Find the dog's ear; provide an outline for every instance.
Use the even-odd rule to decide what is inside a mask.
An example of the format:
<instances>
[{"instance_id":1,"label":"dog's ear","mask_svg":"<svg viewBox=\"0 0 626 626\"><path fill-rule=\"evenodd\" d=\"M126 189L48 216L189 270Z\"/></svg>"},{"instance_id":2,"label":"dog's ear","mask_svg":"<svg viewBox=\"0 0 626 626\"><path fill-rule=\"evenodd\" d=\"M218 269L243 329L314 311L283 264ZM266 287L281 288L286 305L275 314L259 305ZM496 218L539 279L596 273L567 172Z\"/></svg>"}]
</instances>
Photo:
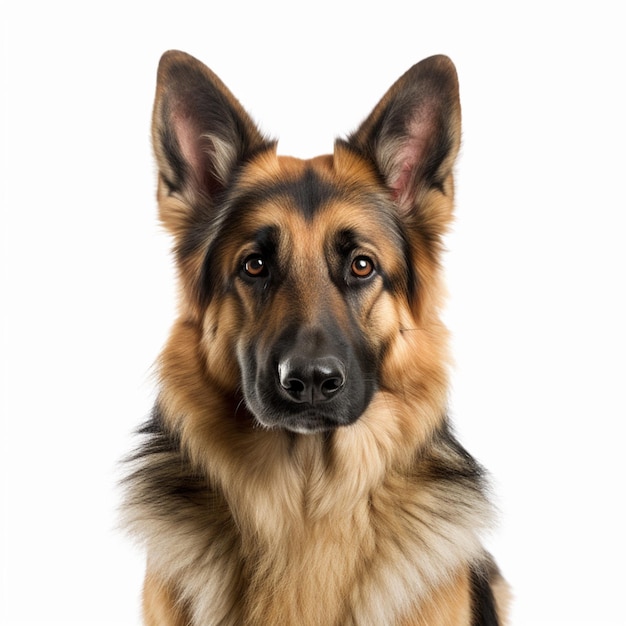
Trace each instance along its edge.
<instances>
[{"instance_id":1,"label":"dog's ear","mask_svg":"<svg viewBox=\"0 0 626 626\"><path fill-rule=\"evenodd\" d=\"M189 55L176 51L168 51L162 57L159 65L152 127L153 143L159 171L160 185L165 187L165 193L184 199L187 204L195 204L200 197L204 204L211 203L215 195L228 185L236 167L260 151L274 145L264 138L243 108L217 76L202 63Z\"/></svg>"},{"instance_id":2,"label":"dog's ear","mask_svg":"<svg viewBox=\"0 0 626 626\"><path fill-rule=\"evenodd\" d=\"M411 212L418 202L421 194L433 188L443 190L453 166L460 145L461 115L457 75L453 63L446 56L433 56L422 61L411 68L393 85L358 130L348 138L348 144L373 161L402 211Z\"/></svg>"}]
</instances>

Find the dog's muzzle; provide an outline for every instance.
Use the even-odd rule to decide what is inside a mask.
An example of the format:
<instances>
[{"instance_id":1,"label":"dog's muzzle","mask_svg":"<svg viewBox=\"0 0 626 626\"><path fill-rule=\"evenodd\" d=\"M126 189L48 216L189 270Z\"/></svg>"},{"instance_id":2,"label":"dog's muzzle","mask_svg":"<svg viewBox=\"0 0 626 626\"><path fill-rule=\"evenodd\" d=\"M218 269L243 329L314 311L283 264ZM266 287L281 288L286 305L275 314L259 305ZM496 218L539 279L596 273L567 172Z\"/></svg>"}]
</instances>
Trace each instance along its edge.
<instances>
[{"instance_id":1,"label":"dog's muzzle","mask_svg":"<svg viewBox=\"0 0 626 626\"><path fill-rule=\"evenodd\" d=\"M329 430L355 422L364 412L373 394L376 376L372 369L374 359L345 338L338 330L327 326L319 328L286 330L275 343L272 350L261 353L258 347L251 346L247 356L242 362L244 394L248 407L262 425L272 428L282 428L301 433L309 433Z\"/></svg>"}]
</instances>

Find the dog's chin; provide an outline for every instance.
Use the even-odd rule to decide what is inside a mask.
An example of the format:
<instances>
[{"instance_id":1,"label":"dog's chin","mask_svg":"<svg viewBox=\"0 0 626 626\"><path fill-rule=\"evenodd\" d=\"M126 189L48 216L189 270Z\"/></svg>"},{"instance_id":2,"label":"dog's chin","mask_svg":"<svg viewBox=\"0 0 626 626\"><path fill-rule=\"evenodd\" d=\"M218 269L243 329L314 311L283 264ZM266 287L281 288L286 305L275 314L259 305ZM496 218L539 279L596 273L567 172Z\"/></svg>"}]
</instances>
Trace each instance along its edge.
<instances>
[{"instance_id":1,"label":"dog's chin","mask_svg":"<svg viewBox=\"0 0 626 626\"><path fill-rule=\"evenodd\" d=\"M303 414L281 413L269 411L252 411L258 425L265 429L272 430L281 430L304 435L311 435L319 433L327 433L342 427L347 426L355 422L358 418L345 417L339 420L335 417L329 417L314 411L308 412Z\"/></svg>"},{"instance_id":2,"label":"dog's chin","mask_svg":"<svg viewBox=\"0 0 626 626\"><path fill-rule=\"evenodd\" d=\"M265 423L258 420L261 425L265 428L275 430L281 430L302 435L311 435L328 432L338 427L333 427L319 424L299 422L281 421L273 423Z\"/></svg>"}]
</instances>

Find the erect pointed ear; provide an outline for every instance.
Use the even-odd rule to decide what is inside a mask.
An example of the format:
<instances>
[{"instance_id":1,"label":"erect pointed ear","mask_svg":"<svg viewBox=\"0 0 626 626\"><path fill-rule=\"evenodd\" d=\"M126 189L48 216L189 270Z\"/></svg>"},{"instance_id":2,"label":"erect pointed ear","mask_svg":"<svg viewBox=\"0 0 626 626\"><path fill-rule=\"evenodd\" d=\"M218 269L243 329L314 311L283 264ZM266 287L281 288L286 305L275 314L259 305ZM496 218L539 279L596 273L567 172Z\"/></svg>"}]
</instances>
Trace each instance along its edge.
<instances>
[{"instance_id":1,"label":"erect pointed ear","mask_svg":"<svg viewBox=\"0 0 626 626\"><path fill-rule=\"evenodd\" d=\"M414 207L421 193L432 187L442 188L451 171L460 145L461 116L457 75L453 63L446 56L433 56L422 61L411 68L393 85L358 130L348 138L348 143L373 161L392 193L400 208L408 212Z\"/></svg>"},{"instance_id":2,"label":"erect pointed ear","mask_svg":"<svg viewBox=\"0 0 626 626\"><path fill-rule=\"evenodd\" d=\"M175 194L193 202L199 195L208 201L228 185L236 167L262 150L271 147L273 143L266 141L243 108L217 76L203 64L189 55L176 51L169 51L163 55L159 64L152 130L154 148L161 180L170 195Z\"/></svg>"}]
</instances>

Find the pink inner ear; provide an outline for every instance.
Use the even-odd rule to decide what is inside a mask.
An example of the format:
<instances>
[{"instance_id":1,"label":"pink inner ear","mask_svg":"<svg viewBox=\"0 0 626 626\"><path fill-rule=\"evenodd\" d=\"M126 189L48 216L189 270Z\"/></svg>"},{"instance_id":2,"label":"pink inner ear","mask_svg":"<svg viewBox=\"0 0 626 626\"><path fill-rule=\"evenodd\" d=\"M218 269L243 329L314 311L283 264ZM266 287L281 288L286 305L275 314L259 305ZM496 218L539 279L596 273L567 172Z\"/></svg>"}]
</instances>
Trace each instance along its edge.
<instances>
[{"instance_id":1,"label":"pink inner ear","mask_svg":"<svg viewBox=\"0 0 626 626\"><path fill-rule=\"evenodd\" d=\"M200 137L194 126L193 121L189 118L179 113L172 116L172 125L183 157L190 167L197 181L202 180L203 158Z\"/></svg>"},{"instance_id":2,"label":"pink inner ear","mask_svg":"<svg viewBox=\"0 0 626 626\"><path fill-rule=\"evenodd\" d=\"M407 155L407 158L401 159L402 155L398 155L400 166L394 179L391 183L391 187L393 191L393 196L394 200L399 200L403 198L411 181L415 166L416 159L411 159L412 155Z\"/></svg>"},{"instance_id":3,"label":"pink inner ear","mask_svg":"<svg viewBox=\"0 0 626 626\"><path fill-rule=\"evenodd\" d=\"M403 201L413 196L415 189L411 188L417 183L415 174L422 163L428 142L422 137L417 137L412 135L404 144L396 154L393 178L389 183L394 192L394 200Z\"/></svg>"},{"instance_id":4,"label":"pink inner ear","mask_svg":"<svg viewBox=\"0 0 626 626\"><path fill-rule=\"evenodd\" d=\"M393 171L389 183L393 191L394 200L402 204L413 199L419 182L417 174L420 167L421 167L435 131L435 126L431 117L429 107L425 107L420 110L420 115L412 119L407 129L407 137L395 155Z\"/></svg>"}]
</instances>

